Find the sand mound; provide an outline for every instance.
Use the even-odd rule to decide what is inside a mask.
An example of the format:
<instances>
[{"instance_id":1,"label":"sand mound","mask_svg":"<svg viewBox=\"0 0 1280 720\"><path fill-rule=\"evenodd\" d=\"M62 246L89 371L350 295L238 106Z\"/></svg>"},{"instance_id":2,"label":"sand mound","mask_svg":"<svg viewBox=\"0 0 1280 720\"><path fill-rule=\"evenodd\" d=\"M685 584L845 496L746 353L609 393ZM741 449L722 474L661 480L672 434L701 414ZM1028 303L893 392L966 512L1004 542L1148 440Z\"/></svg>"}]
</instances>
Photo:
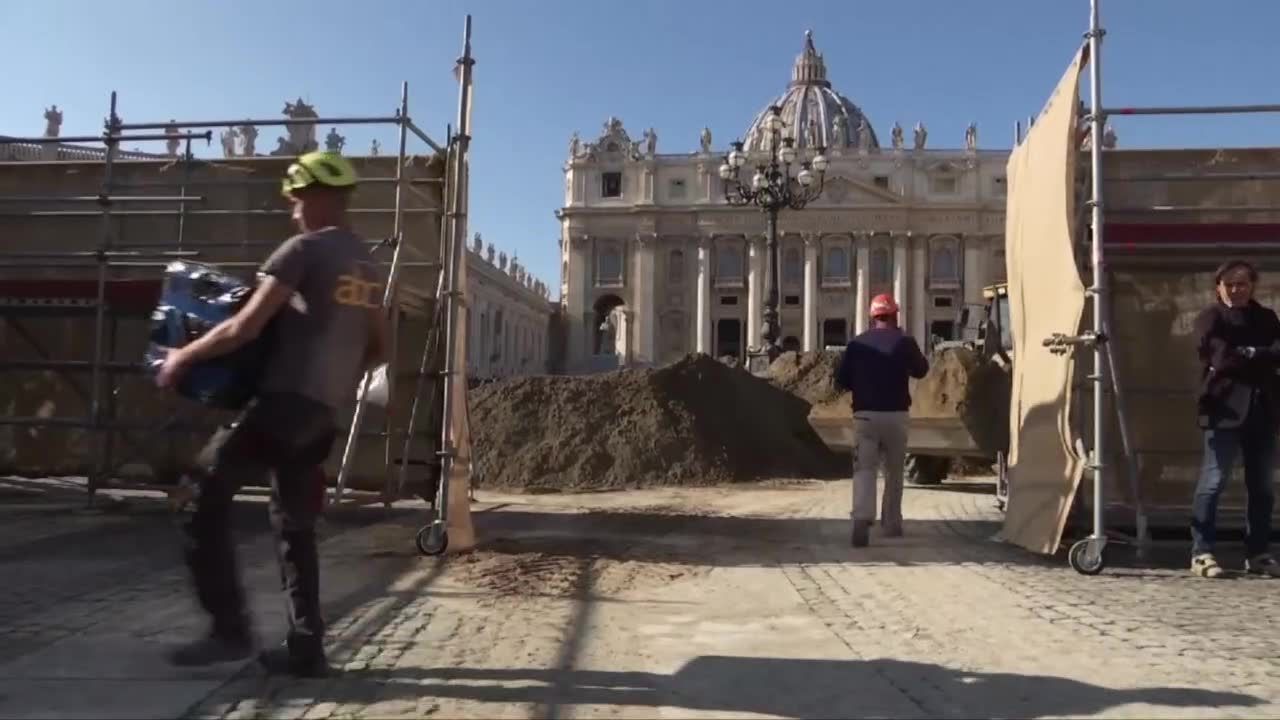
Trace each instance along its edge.
<instances>
[{"instance_id":1,"label":"sand mound","mask_svg":"<svg viewBox=\"0 0 1280 720\"><path fill-rule=\"evenodd\" d=\"M833 376L842 356L841 351L818 351L806 353L787 352L780 355L770 366L769 379L773 384L810 404L814 415L843 416L850 414L851 396L849 392L837 389L833 381Z\"/></svg>"},{"instance_id":2,"label":"sand mound","mask_svg":"<svg viewBox=\"0 0 1280 720\"><path fill-rule=\"evenodd\" d=\"M516 378L483 386L470 393L477 480L482 486L551 490L597 490L658 485L713 484L776 477L820 477L843 465L825 446L807 424L808 403L741 369L730 367L705 355L692 355L661 369L628 369L590 376L541 376Z\"/></svg>"},{"instance_id":3,"label":"sand mound","mask_svg":"<svg viewBox=\"0 0 1280 720\"><path fill-rule=\"evenodd\" d=\"M995 361L984 362L976 350L965 347L951 347L932 354L930 373L912 387L913 402L911 415L918 418L946 418L959 417L981 447L1007 448L1011 373Z\"/></svg>"}]
</instances>

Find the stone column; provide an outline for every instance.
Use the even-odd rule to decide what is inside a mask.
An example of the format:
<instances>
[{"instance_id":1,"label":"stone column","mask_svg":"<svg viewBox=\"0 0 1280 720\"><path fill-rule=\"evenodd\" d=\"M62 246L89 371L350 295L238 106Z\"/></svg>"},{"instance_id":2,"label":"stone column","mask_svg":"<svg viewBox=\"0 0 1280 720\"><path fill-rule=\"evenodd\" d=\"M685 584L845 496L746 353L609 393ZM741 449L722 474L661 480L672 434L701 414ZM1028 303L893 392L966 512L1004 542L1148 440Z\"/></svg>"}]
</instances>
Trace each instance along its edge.
<instances>
[{"instance_id":1,"label":"stone column","mask_svg":"<svg viewBox=\"0 0 1280 720\"><path fill-rule=\"evenodd\" d=\"M818 290L818 236L814 234L805 234L804 239L804 289L803 306L804 329L802 341L804 352L811 352L818 349L818 305L820 301Z\"/></svg>"},{"instance_id":2,"label":"stone column","mask_svg":"<svg viewBox=\"0 0 1280 720\"><path fill-rule=\"evenodd\" d=\"M656 235L649 233L638 233L636 237L636 258L634 263L637 306L635 310L635 327L637 333L635 355L638 362L644 364L656 363L657 311L655 296L655 280L656 272L655 253L657 241Z\"/></svg>"},{"instance_id":3,"label":"stone column","mask_svg":"<svg viewBox=\"0 0 1280 720\"><path fill-rule=\"evenodd\" d=\"M855 237L855 299L853 317L854 334L862 334L867 328L867 314L869 306L869 253L872 234L864 233Z\"/></svg>"},{"instance_id":4,"label":"stone column","mask_svg":"<svg viewBox=\"0 0 1280 720\"><path fill-rule=\"evenodd\" d=\"M566 355L566 367L572 369L580 368L591 353L590 343L593 337L593 329L589 320L585 321L581 320L591 309L586 307L586 283L589 272L589 254L587 250L589 239L586 235L577 235L567 239L570 245L566 305L566 318L568 322L568 344ZM490 309L490 324L492 329L492 309ZM485 362L487 368L488 362L486 357Z\"/></svg>"},{"instance_id":5,"label":"stone column","mask_svg":"<svg viewBox=\"0 0 1280 720\"><path fill-rule=\"evenodd\" d=\"M762 340L762 311L764 276L765 271L764 254L766 250L763 239L758 237L747 237L748 249L747 306L746 334L747 348L755 349L760 347Z\"/></svg>"},{"instance_id":6,"label":"stone column","mask_svg":"<svg viewBox=\"0 0 1280 720\"><path fill-rule=\"evenodd\" d=\"M620 364L624 366L631 365L635 360L635 344L632 340L635 324L635 312L629 308L617 313L618 318L617 331L615 338L615 352L619 358Z\"/></svg>"},{"instance_id":7,"label":"stone column","mask_svg":"<svg viewBox=\"0 0 1280 720\"><path fill-rule=\"evenodd\" d=\"M923 348L928 339L927 319L928 313L928 296L927 292L928 266L928 239L924 237L917 237L913 241L911 267L911 296L910 303L912 310L911 332Z\"/></svg>"},{"instance_id":8,"label":"stone column","mask_svg":"<svg viewBox=\"0 0 1280 720\"><path fill-rule=\"evenodd\" d=\"M696 308L696 352L708 354L712 354L711 341L711 245L709 236L700 236L698 240L697 253L697 285Z\"/></svg>"},{"instance_id":9,"label":"stone column","mask_svg":"<svg viewBox=\"0 0 1280 720\"><path fill-rule=\"evenodd\" d=\"M899 323L905 331L908 327L907 322L911 315L913 309L907 296L908 290L908 244L910 240L910 234L893 234L892 239L893 268L893 295L900 308Z\"/></svg>"},{"instance_id":10,"label":"stone column","mask_svg":"<svg viewBox=\"0 0 1280 720\"><path fill-rule=\"evenodd\" d=\"M971 304L983 304L982 288L991 281L986 266L986 257L991 243L990 236L969 235L962 238L963 256L962 272L963 276L964 302Z\"/></svg>"}]
</instances>

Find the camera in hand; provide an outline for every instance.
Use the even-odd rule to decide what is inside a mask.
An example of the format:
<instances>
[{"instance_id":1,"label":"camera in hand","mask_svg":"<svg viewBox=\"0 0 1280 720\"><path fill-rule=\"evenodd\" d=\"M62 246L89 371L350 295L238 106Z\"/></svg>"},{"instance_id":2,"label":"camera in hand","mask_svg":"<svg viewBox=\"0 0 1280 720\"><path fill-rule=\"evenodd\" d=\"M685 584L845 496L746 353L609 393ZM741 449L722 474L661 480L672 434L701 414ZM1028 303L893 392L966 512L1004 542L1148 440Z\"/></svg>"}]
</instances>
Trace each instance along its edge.
<instances>
[{"instance_id":1,"label":"camera in hand","mask_svg":"<svg viewBox=\"0 0 1280 720\"><path fill-rule=\"evenodd\" d=\"M199 338L244 307L255 290L240 279L208 265L177 260L167 266L160 300L151 317L149 343L143 361L153 377L162 365L169 348L182 347ZM214 408L236 410L243 408L256 392L271 336L270 327L258 337L230 354L193 364L175 388L180 395Z\"/></svg>"}]
</instances>

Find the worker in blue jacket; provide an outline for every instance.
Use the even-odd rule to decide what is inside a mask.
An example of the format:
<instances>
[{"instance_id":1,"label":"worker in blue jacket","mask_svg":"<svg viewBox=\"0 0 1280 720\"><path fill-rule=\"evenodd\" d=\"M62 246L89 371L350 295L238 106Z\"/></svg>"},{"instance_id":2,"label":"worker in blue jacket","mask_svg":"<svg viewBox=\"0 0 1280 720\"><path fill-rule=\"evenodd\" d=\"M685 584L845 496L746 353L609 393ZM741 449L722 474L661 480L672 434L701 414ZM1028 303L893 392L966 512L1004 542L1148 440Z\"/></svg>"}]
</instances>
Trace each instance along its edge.
<instances>
[{"instance_id":1,"label":"worker in blue jacket","mask_svg":"<svg viewBox=\"0 0 1280 720\"><path fill-rule=\"evenodd\" d=\"M900 537L902 533L902 499L910 404L909 378L923 378L930 367L916 340L898 327L899 307L892 296L881 294L872 299L869 312L872 327L848 342L834 379L837 387L851 391L854 429L853 468L852 546L866 547L875 516L877 475L883 463L886 478L882 504L881 519L885 537Z\"/></svg>"}]
</instances>

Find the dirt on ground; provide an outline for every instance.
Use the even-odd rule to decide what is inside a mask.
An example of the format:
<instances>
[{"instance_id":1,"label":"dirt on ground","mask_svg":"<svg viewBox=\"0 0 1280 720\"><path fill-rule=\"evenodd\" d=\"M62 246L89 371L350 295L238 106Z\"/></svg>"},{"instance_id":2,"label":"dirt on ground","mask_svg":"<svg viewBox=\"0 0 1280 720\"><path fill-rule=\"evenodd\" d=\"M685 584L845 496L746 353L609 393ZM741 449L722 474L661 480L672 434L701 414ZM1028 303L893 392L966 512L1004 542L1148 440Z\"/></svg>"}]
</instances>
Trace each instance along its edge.
<instances>
[{"instance_id":1,"label":"dirt on ground","mask_svg":"<svg viewBox=\"0 0 1280 720\"><path fill-rule=\"evenodd\" d=\"M768 377L773 384L810 404L812 414L820 416L845 416L850 413L851 393L836 387L833 378L842 354L838 351L821 351L804 353L794 352L784 352L771 364Z\"/></svg>"},{"instance_id":2,"label":"dirt on ground","mask_svg":"<svg viewBox=\"0 0 1280 720\"><path fill-rule=\"evenodd\" d=\"M829 451L807 423L808 402L740 368L729 367L705 355L694 354L659 369L626 369L589 376L529 376L483 385L470 393L477 485L538 491L606 490L661 485L707 485L747 481L770 477L822 477L844 467L839 456Z\"/></svg>"}]
</instances>

